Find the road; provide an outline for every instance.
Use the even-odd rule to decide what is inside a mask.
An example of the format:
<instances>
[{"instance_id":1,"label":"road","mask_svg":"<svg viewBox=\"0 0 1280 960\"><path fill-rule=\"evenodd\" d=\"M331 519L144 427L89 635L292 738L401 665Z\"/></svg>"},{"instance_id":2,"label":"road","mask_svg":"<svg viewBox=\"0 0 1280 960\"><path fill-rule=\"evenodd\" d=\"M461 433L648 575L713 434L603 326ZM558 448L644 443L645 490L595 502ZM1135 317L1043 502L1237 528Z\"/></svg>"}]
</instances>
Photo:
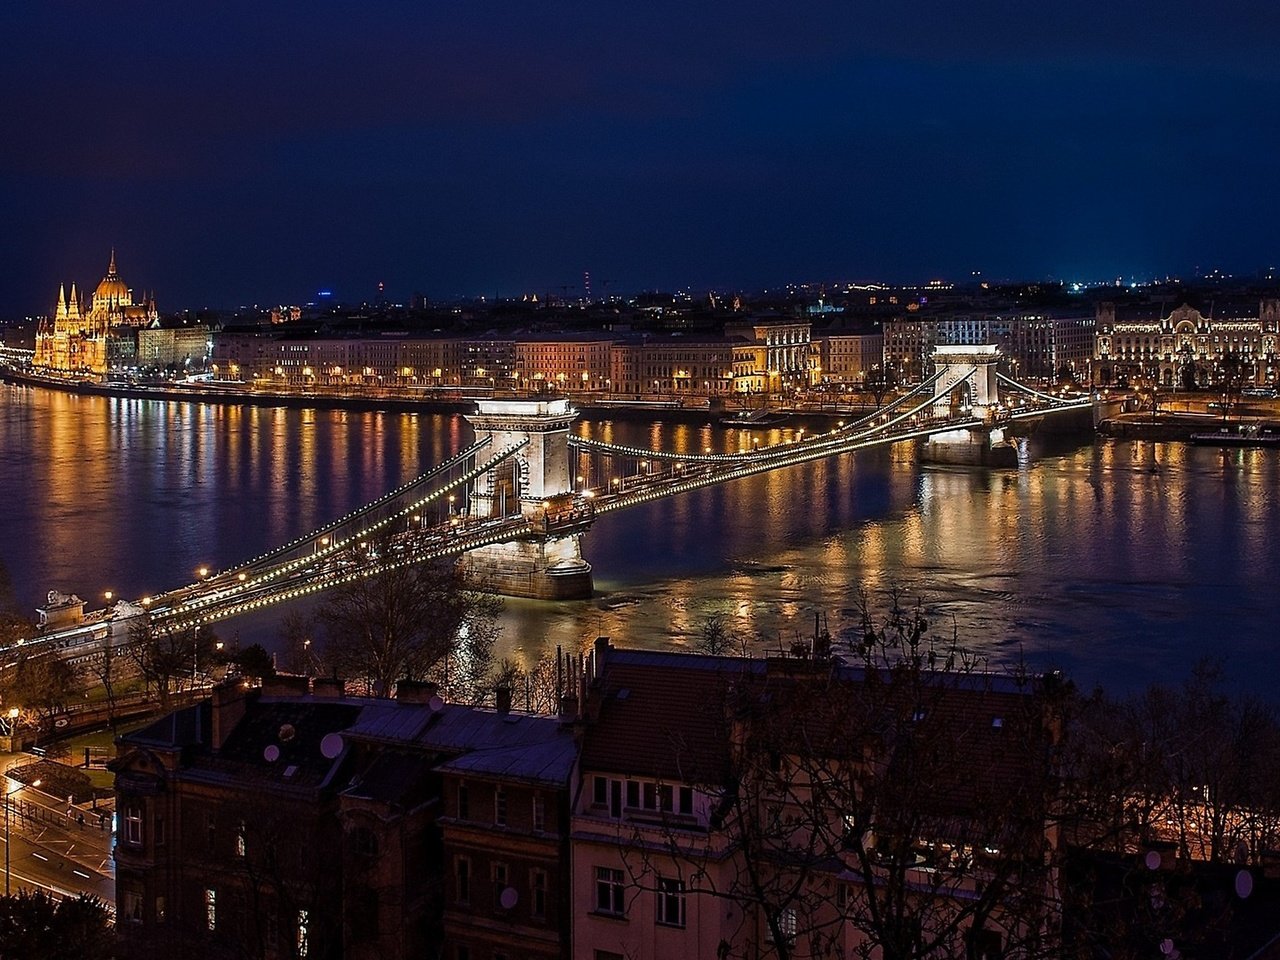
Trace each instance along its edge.
<instances>
[{"instance_id":1,"label":"road","mask_svg":"<svg viewBox=\"0 0 1280 960\"><path fill-rule=\"evenodd\" d=\"M13 890L43 888L62 895L92 894L114 907L115 899L114 863L111 858L111 820L109 814L100 817L91 810L72 809L72 816L68 818L65 805L57 804L56 800L30 788L20 788L10 797L9 828L11 883ZM0 846L7 841L0 832Z\"/></svg>"}]
</instances>

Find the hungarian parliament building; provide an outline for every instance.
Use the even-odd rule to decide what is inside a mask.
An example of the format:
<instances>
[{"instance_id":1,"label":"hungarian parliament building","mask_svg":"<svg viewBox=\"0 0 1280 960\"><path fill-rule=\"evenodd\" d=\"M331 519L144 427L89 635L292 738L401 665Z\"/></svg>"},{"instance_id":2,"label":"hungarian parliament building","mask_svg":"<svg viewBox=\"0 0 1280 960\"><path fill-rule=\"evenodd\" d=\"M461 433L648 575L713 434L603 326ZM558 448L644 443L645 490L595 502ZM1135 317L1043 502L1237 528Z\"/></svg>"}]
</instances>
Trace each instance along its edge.
<instances>
[{"instance_id":1,"label":"hungarian parliament building","mask_svg":"<svg viewBox=\"0 0 1280 960\"><path fill-rule=\"evenodd\" d=\"M33 364L37 367L62 373L101 375L113 364L113 344L119 342L133 344L135 329L154 324L158 319L154 297L145 297L135 303L132 290L119 278L113 250L107 272L85 305L73 281L68 298L65 286L60 287L53 317L42 320L37 331Z\"/></svg>"}]
</instances>

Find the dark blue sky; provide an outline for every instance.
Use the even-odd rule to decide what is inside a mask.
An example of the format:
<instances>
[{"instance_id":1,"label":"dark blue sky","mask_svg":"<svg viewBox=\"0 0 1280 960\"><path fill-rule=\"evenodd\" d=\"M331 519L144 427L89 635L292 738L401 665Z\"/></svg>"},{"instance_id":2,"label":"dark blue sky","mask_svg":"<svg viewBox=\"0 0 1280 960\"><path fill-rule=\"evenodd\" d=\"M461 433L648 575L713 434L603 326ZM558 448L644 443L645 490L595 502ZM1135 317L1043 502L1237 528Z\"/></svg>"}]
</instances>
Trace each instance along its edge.
<instances>
[{"instance_id":1,"label":"dark blue sky","mask_svg":"<svg viewBox=\"0 0 1280 960\"><path fill-rule=\"evenodd\" d=\"M394 298L419 290L436 297L557 288L591 270L596 292L675 286L749 288L796 279L961 279L977 268L994 277L1149 275L1217 265L1248 272L1280 262L1280 57L1280 6L1255 0L1237 3L1011 2L830 3L676 2L345 2L95 3L48 0L0 10L7 51L0 61L0 205L3 228L0 315L47 311L62 279L95 285L113 244L130 285L156 288L162 308L303 300L325 285L347 300L372 296L380 279Z\"/></svg>"}]
</instances>

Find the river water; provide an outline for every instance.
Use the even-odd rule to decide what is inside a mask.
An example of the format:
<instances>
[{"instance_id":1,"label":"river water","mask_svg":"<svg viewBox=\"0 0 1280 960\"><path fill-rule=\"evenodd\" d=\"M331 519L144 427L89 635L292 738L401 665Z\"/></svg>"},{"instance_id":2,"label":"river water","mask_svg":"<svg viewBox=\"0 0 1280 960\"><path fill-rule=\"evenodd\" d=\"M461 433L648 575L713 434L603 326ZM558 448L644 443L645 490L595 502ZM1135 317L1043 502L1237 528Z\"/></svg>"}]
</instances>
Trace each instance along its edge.
<instances>
[{"instance_id":1,"label":"river water","mask_svg":"<svg viewBox=\"0 0 1280 960\"><path fill-rule=\"evenodd\" d=\"M924 603L933 624L1002 667L1024 658L1036 669L1059 667L1080 684L1128 691L1154 681L1177 682L1202 655L1223 657L1232 686L1276 700L1276 598L1280 588L1280 451L1194 448L1179 444L1100 440L1090 445L1056 448L1030 444L1032 456L1014 471L921 467L906 444L783 470L600 517L583 544L596 572L596 598L576 603L506 602L502 651L525 662L555 644L576 649L603 633L620 643L658 648L683 647L714 612L769 650L811 633L816 612L835 633L854 627L860 590L882 607L891 588ZM0 553L21 603L32 608L54 587L100 601L105 590L134 598L191 581L198 566L227 567L295 537L424 472L471 441L471 428L461 416L212 405L77 396L35 388L3 386L0 390ZM615 442L683 450L735 450L750 439L720 426L595 420L578 422L576 432ZM224 622L218 632L271 644L277 613ZM783 429L755 432L762 444L790 435Z\"/></svg>"}]
</instances>

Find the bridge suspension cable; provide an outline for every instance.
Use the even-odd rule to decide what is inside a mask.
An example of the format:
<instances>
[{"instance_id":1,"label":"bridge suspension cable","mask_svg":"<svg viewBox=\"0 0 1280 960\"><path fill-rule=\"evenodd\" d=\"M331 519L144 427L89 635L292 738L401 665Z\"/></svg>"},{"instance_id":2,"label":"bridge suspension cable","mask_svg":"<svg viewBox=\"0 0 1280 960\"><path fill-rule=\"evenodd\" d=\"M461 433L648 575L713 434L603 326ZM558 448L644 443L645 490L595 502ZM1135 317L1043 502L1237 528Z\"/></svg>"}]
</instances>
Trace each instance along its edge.
<instances>
[{"instance_id":1,"label":"bridge suspension cable","mask_svg":"<svg viewBox=\"0 0 1280 960\"><path fill-rule=\"evenodd\" d=\"M1031 387L1021 383L997 371L996 375L998 380L1008 386L1048 402L1055 405L1074 404L1080 402L1068 400L1038 391Z\"/></svg>"},{"instance_id":2,"label":"bridge suspension cable","mask_svg":"<svg viewBox=\"0 0 1280 960\"><path fill-rule=\"evenodd\" d=\"M710 453L683 453L612 444L590 438L571 436L568 441L570 446L586 451L614 456L705 463L725 463L756 459L768 459L791 447L793 443L789 440L735 453L716 454ZM835 431L847 435L855 433L857 429L892 412L909 400L934 385L941 375L940 371L888 404L868 415ZM932 395L927 403L920 406L917 410L934 402Z\"/></svg>"},{"instance_id":3,"label":"bridge suspension cable","mask_svg":"<svg viewBox=\"0 0 1280 960\"><path fill-rule=\"evenodd\" d=\"M882 431L842 439L837 450L832 449L835 442L817 443L797 448L788 456L777 456L767 461L744 462L740 467L726 471L712 471L629 493L598 499L595 509L597 513L604 513L696 489L746 477L774 469L796 465L889 442L898 442L928 436L943 429L951 429L980 426L982 422L975 417L963 420L948 422L945 426L931 425L889 436Z\"/></svg>"},{"instance_id":4,"label":"bridge suspension cable","mask_svg":"<svg viewBox=\"0 0 1280 960\"><path fill-rule=\"evenodd\" d=\"M485 436L464 450L426 473L408 482L374 501L282 546L273 549L236 567L215 575L212 579L216 579L273 563L298 548L334 532L343 526L365 517L412 490L444 475L475 455L491 442L491 437Z\"/></svg>"},{"instance_id":5,"label":"bridge suspension cable","mask_svg":"<svg viewBox=\"0 0 1280 960\"><path fill-rule=\"evenodd\" d=\"M236 579L230 580L224 575L216 582L206 581L158 597L151 607L153 619L162 620L259 589L269 582L307 567L308 568L350 549L355 544L366 542L396 520L402 519L455 489L488 472L529 444L527 438L506 448L456 478L381 519L340 539L334 536L324 543L323 529L338 529L345 521L322 528L322 531L301 540L301 543L315 543L318 535L321 542L315 546L314 552L263 569L261 564L249 568L262 571L251 577L237 573ZM477 444L467 450L466 456L472 455L487 443ZM450 463L454 465L465 459L465 456L454 457ZM353 516L367 516L369 511L357 511ZM438 478L440 471L432 471Z\"/></svg>"}]
</instances>

